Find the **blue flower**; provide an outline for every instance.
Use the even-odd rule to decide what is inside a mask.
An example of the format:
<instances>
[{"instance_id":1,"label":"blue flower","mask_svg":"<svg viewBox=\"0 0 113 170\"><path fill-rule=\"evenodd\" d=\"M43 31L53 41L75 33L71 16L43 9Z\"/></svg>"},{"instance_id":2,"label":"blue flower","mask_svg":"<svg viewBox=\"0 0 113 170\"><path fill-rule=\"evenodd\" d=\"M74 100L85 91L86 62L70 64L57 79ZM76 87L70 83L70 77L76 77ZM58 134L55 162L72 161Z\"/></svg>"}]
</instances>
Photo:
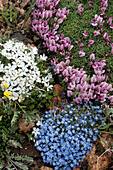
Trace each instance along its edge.
<instances>
[{"instance_id":1,"label":"blue flower","mask_svg":"<svg viewBox=\"0 0 113 170\"><path fill-rule=\"evenodd\" d=\"M83 104L76 105L74 108L72 104L68 105L67 106L67 110L63 109L62 111L57 114L53 114L55 113L57 109L53 111L46 111L45 114L41 120L42 124L39 128L39 130L35 136L37 141L35 145L37 149L41 151L41 154L43 158L43 161L49 163L55 167L55 169L62 170L62 169L67 170L71 168L69 167L75 167L79 165L79 164L91 150L93 145L92 146L92 141L96 141L97 139L97 135L100 133L97 127L102 124L103 119L104 121L104 116L102 115L100 111L100 107L96 106L93 106L92 103L86 104L81 103Z\"/></svg>"}]
</instances>

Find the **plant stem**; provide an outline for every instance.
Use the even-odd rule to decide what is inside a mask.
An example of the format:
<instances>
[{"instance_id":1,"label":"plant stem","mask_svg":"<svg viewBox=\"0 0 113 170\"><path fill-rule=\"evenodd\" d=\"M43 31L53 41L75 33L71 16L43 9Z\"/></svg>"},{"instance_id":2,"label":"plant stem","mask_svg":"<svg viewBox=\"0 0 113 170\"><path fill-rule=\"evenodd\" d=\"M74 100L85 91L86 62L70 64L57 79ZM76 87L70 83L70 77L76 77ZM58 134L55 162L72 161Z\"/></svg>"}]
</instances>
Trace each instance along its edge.
<instances>
[{"instance_id":1,"label":"plant stem","mask_svg":"<svg viewBox=\"0 0 113 170\"><path fill-rule=\"evenodd\" d=\"M25 110L23 110L23 109L17 101L15 102L17 103L19 107L23 112L24 113L26 114Z\"/></svg>"}]
</instances>

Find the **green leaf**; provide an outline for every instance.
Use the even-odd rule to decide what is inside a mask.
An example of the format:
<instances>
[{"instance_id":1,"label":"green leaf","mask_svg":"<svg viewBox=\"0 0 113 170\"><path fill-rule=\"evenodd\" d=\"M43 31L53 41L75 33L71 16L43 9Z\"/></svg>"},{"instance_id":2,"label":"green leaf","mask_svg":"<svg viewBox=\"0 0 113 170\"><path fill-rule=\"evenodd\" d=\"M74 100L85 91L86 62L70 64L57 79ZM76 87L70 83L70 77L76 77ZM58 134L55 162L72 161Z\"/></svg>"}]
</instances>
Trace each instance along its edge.
<instances>
[{"instance_id":1,"label":"green leaf","mask_svg":"<svg viewBox=\"0 0 113 170\"><path fill-rule=\"evenodd\" d=\"M14 112L13 118L12 118L11 122L11 126L12 126L17 123L17 120L19 116L18 112Z\"/></svg>"},{"instance_id":2,"label":"green leaf","mask_svg":"<svg viewBox=\"0 0 113 170\"><path fill-rule=\"evenodd\" d=\"M1 161L2 161L1 163L0 161L0 167L1 170L4 166L3 161L2 160L0 160Z\"/></svg>"},{"instance_id":3,"label":"green leaf","mask_svg":"<svg viewBox=\"0 0 113 170\"><path fill-rule=\"evenodd\" d=\"M108 149L108 146L104 139L99 135L98 134L99 137L103 142Z\"/></svg>"},{"instance_id":4,"label":"green leaf","mask_svg":"<svg viewBox=\"0 0 113 170\"><path fill-rule=\"evenodd\" d=\"M103 131L99 131L103 133L113 134L113 132Z\"/></svg>"},{"instance_id":5,"label":"green leaf","mask_svg":"<svg viewBox=\"0 0 113 170\"><path fill-rule=\"evenodd\" d=\"M110 109L106 111L106 115L104 120L102 124L98 127L99 130L101 126L102 127L105 122L107 118L110 113L113 113L113 108L110 108Z\"/></svg>"},{"instance_id":6,"label":"green leaf","mask_svg":"<svg viewBox=\"0 0 113 170\"><path fill-rule=\"evenodd\" d=\"M25 16L24 21L22 25L22 29L24 25L28 18L30 13L35 5L36 5L36 1L34 0L31 4L31 6L30 6L28 11L27 12Z\"/></svg>"},{"instance_id":7,"label":"green leaf","mask_svg":"<svg viewBox=\"0 0 113 170\"><path fill-rule=\"evenodd\" d=\"M99 129L105 129L112 125L113 125L113 123L110 123L105 126Z\"/></svg>"},{"instance_id":8,"label":"green leaf","mask_svg":"<svg viewBox=\"0 0 113 170\"><path fill-rule=\"evenodd\" d=\"M14 164L21 169L26 170L28 170L28 167L22 163L15 161Z\"/></svg>"}]
</instances>

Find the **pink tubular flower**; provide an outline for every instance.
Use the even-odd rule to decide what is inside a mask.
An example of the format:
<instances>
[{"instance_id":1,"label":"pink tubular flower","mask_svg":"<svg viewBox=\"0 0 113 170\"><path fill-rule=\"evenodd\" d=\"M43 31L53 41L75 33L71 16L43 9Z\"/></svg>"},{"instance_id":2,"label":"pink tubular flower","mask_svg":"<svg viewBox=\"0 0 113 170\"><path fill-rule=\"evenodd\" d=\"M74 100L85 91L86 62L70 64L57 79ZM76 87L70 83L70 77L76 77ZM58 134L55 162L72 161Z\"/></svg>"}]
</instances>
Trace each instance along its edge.
<instances>
[{"instance_id":1,"label":"pink tubular flower","mask_svg":"<svg viewBox=\"0 0 113 170\"><path fill-rule=\"evenodd\" d=\"M110 104L113 104L113 96L110 96L110 98L109 96Z\"/></svg>"},{"instance_id":2,"label":"pink tubular flower","mask_svg":"<svg viewBox=\"0 0 113 170\"><path fill-rule=\"evenodd\" d=\"M107 39L108 37L108 33L105 32L103 36L103 39Z\"/></svg>"},{"instance_id":3,"label":"pink tubular flower","mask_svg":"<svg viewBox=\"0 0 113 170\"><path fill-rule=\"evenodd\" d=\"M69 97L73 96L73 92L71 91L67 91L67 96Z\"/></svg>"},{"instance_id":4,"label":"pink tubular flower","mask_svg":"<svg viewBox=\"0 0 113 170\"><path fill-rule=\"evenodd\" d=\"M112 23L112 17L110 17L107 22L110 26Z\"/></svg>"},{"instance_id":5,"label":"pink tubular flower","mask_svg":"<svg viewBox=\"0 0 113 170\"><path fill-rule=\"evenodd\" d=\"M94 40L89 40L89 44L93 44L94 42Z\"/></svg>"},{"instance_id":6,"label":"pink tubular flower","mask_svg":"<svg viewBox=\"0 0 113 170\"><path fill-rule=\"evenodd\" d=\"M91 1L88 1L89 6L92 7L93 7L91 3Z\"/></svg>"},{"instance_id":7,"label":"pink tubular flower","mask_svg":"<svg viewBox=\"0 0 113 170\"><path fill-rule=\"evenodd\" d=\"M85 32L81 34L83 35L86 40L87 38L87 33L88 35L87 31L83 31Z\"/></svg>"},{"instance_id":8,"label":"pink tubular flower","mask_svg":"<svg viewBox=\"0 0 113 170\"><path fill-rule=\"evenodd\" d=\"M83 5L79 4L78 7L78 12L81 16L83 10L85 9L81 7Z\"/></svg>"},{"instance_id":9,"label":"pink tubular flower","mask_svg":"<svg viewBox=\"0 0 113 170\"><path fill-rule=\"evenodd\" d=\"M106 9L106 7L102 7L100 13L100 15L104 15L106 13L104 13Z\"/></svg>"},{"instance_id":10,"label":"pink tubular flower","mask_svg":"<svg viewBox=\"0 0 113 170\"><path fill-rule=\"evenodd\" d=\"M82 43L80 44L80 48L85 45Z\"/></svg>"},{"instance_id":11,"label":"pink tubular flower","mask_svg":"<svg viewBox=\"0 0 113 170\"><path fill-rule=\"evenodd\" d=\"M100 30L95 31L97 30L94 31L94 36L96 36L100 34Z\"/></svg>"},{"instance_id":12,"label":"pink tubular flower","mask_svg":"<svg viewBox=\"0 0 113 170\"><path fill-rule=\"evenodd\" d=\"M112 42L110 46L113 48L113 44Z\"/></svg>"},{"instance_id":13,"label":"pink tubular flower","mask_svg":"<svg viewBox=\"0 0 113 170\"><path fill-rule=\"evenodd\" d=\"M93 52L90 56L90 60L94 60L95 58L95 54Z\"/></svg>"},{"instance_id":14,"label":"pink tubular flower","mask_svg":"<svg viewBox=\"0 0 113 170\"><path fill-rule=\"evenodd\" d=\"M112 29L113 29L113 24L109 27Z\"/></svg>"},{"instance_id":15,"label":"pink tubular flower","mask_svg":"<svg viewBox=\"0 0 113 170\"><path fill-rule=\"evenodd\" d=\"M85 52L82 50L80 50L79 53L79 57L81 57L85 56Z\"/></svg>"}]
</instances>

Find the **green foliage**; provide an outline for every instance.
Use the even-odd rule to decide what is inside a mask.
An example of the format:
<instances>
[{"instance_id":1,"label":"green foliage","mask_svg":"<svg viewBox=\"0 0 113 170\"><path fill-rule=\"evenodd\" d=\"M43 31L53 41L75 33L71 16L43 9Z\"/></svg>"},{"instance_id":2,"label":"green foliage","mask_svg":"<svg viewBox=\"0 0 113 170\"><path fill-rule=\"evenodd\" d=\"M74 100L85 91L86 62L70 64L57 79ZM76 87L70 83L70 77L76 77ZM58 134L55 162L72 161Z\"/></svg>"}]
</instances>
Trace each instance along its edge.
<instances>
[{"instance_id":1,"label":"green foliage","mask_svg":"<svg viewBox=\"0 0 113 170\"><path fill-rule=\"evenodd\" d=\"M4 168L7 170L13 170L14 168L14 170L18 168L26 170L28 170L28 166L32 164L33 164L33 159L32 158L27 156L22 156L13 154L9 154L7 152L5 156L7 160L7 162L5 165L3 161L0 162L0 167L1 169Z\"/></svg>"},{"instance_id":2,"label":"green foliage","mask_svg":"<svg viewBox=\"0 0 113 170\"><path fill-rule=\"evenodd\" d=\"M18 10L11 4L9 7L7 4L5 8L1 10L2 17L6 22L7 24L13 28L16 26L17 26L17 20L18 14Z\"/></svg>"},{"instance_id":3,"label":"green foliage","mask_svg":"<svg viewBox=\"0 0 113 170\"><path fill-rule=\"evenodd\" d=\"M29 6L28 12L27 10L24 18L24 21L21 27L21 29L19 28L18 23L18 19L20 14L19 13L19 12L12 4L10 5L7 4L0 12L2 18L6 21L7 25L11 26L10 27L10 29L17 30L19 30L24 34L25 29L24 26L28 18L29 17L32 10L36 3L36 0L33 0L31 3L30 8Z\"/></svg>"}]
</instances>

